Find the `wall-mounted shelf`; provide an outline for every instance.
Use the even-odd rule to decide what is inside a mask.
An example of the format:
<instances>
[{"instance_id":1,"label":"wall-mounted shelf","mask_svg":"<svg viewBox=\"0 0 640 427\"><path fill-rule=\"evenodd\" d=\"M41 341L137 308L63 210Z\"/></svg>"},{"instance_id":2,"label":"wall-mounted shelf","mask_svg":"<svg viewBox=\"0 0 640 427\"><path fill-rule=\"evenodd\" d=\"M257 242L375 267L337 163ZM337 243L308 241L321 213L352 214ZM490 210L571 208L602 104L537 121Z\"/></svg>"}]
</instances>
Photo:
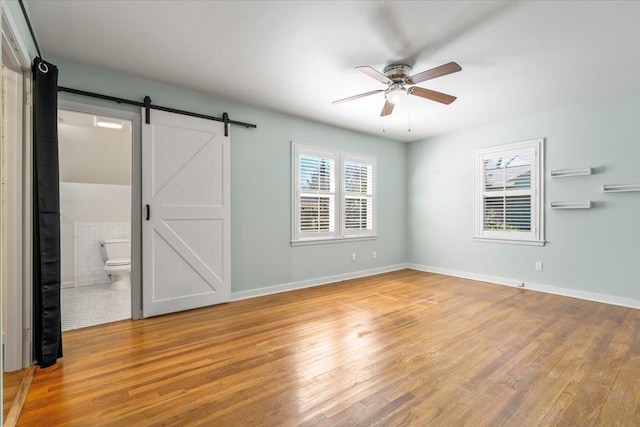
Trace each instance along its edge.
<instances>
[{"instance_id":1,"label":"wall-mounted shelf","mask_svg":"<svg viewBox=\"0 0 640 427\"><path fill-rule=\"evenodd\" d=\"M569 177L578 176L591 175L593 172L592 168L586 168L582 169L573 169L561 170L551 171L551 177Z\"/></svg>"},{"instance_id":2,"label":"wall-mounted shelf","mask_svg":"<svg viewBox=\"0 0 640 427\"><path fill-rule=\"evenodd\" d=\"M551 202L550 207L554 209L588 209L592 208L592 203L590 200L585 202Z\"/></svg>"},{"instance_id":3,"label":"wall-mounted shelf","mask_svg":"<svg viewBox=\"0 0 640 427\"><path fill-rule=\"evenodd\" d=\"M640 184L626 184L624 185L603 185L602 187L602 191L605 192L640 192Z\"/></svg>"}]
</instances>

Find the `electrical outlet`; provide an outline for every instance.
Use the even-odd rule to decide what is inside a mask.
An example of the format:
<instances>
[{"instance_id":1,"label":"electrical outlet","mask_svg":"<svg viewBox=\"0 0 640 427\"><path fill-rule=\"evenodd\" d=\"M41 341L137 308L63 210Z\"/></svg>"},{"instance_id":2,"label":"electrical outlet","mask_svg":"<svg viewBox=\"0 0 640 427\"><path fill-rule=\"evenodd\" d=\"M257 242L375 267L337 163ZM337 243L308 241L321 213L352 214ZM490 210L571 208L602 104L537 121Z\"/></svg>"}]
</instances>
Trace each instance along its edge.
<instances>
[{"instance_id":1,"label":"electrical outlet","mask_svg":"<svg viewBox=\"0 0 640 427\"><path fill-rule=\"evenodd\" d=\"M356 253L352 253L351 259L352 261L356 261Z\"/></svg>"},{"instance_id":2,"label":"electrical outlet","mask_svg":"<svg viewBox=\"0 0 640 427\"><path fill-rule=\"evenodd\" d=\"M543 263L541 261L537 261L535 264L535 270L539 272L542 271L543 271Z\"/></svg>"},{"instance_id":3,"label":"electrical outlet","mask_svg":"<svg viewBox=\"0 0 640 427\"><path fill-rule=\"evenodd\" d=\"M375 251L373 251L372 255L374 259L377 258L377 252Z\"/></svg>"}]
</instances>

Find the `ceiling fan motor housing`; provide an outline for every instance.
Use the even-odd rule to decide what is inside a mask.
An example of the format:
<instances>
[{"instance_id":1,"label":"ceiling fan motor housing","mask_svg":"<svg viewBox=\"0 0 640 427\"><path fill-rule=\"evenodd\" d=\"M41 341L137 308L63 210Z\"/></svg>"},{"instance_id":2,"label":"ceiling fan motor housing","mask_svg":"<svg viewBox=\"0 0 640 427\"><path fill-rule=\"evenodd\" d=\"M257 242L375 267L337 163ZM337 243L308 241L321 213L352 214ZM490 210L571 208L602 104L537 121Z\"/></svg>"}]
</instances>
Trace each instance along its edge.
<instances>
[{"instance_id":1,"label":"ceiling fan motor housing","mask_svg":"<svg viewBox=\"0 0 640 427\"><path fill-rule=\"evenodd\" d=\"M390 64L385 67L383 71L385 75L396 83L407 83L411 73L412 67L406 64Z\"/></svg>"}]
</instances>

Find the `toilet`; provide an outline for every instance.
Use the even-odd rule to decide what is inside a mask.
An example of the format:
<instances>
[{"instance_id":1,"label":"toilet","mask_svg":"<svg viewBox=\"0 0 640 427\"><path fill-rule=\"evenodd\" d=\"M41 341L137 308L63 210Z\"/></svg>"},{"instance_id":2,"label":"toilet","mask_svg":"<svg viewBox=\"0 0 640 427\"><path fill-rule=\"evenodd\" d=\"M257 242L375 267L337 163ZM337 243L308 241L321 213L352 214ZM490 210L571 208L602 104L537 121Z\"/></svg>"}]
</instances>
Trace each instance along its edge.
<instances>
[{"instance_id":1,"label":"toilet","mask_svg":"<svg viewBox=\"0 0 640 427\"><path fill-rule=\"evenodd\" d=\"M111 283L110 290L119 290L130 289L131 285L130 279L131 263L131 244L130 239L106 239L100 241L102 256L105 263L104 269L109 277Z\"/></svg>"}]
</instances>

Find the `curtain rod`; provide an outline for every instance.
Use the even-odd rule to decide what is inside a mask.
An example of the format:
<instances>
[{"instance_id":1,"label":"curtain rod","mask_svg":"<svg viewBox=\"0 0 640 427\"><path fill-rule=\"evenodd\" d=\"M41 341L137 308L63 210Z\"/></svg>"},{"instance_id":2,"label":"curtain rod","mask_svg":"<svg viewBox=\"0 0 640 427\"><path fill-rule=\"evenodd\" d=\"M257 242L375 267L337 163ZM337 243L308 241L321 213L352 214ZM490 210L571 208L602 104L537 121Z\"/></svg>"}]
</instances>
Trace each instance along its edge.
<instances>
[{"instance_id":1,"label":"curtain rod","mask_svg":"<svg viewBox=\"0 0 640 427\"><path fill-rule=\"evenodd\" d=\"M42 56L36 37L29 18L22 0L19 0L19 4L21 8L24 17L32 38L38 54L38 57L42 58Z\"/></svg>"},{"instance_id":2,"label":"curtain rod","mask_svg":"<svg viewBox=\"0 0 640 427\"><path fill-rule=\"evenodd\" d=\"M132 105L146 108L146 114L145 121L148 125L150 122L150 109L154 109L188 116L217 121L225 123L225 136L228 136L228 125L230 124L239 125L248 128L257 128L257 125L233 120L230 120L227 112L223 113L222 117L217 117L166 107L151 104L151 98L147 96L144 97L144 102L130 100L76 89L60 86L56 89L60 92L64 92L91 97L107 100L118 103Z\"/></svg>"}]
</instances>

